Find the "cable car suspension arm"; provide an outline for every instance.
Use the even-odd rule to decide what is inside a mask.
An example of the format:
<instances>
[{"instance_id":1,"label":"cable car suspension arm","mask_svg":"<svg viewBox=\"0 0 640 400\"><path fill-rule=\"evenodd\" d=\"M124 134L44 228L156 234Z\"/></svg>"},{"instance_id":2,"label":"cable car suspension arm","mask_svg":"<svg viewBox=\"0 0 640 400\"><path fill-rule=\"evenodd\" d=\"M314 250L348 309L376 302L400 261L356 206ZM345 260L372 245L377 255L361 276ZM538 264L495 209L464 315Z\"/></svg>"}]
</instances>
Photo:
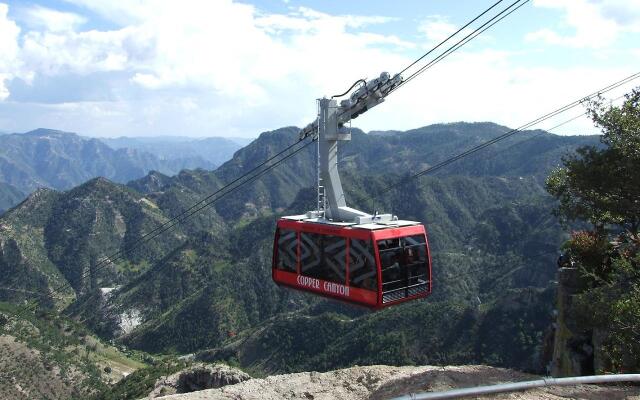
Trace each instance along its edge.
<instances>
[{"instance_id":1,"label":"cable car suspension arm","mask_svg":"<svg viewBox=\"0 0 640 400\"><path fill-rule=\"evenodd\" d=\"M368 110L383 102L386 96L395 88L402 83L402 77L399 73L392 77L386 72L382 72L379 77L366 82L362 80L357 81L344 95L354 88L360 82L364 83L347 98L338 103L333 97L318 99L319 110L317 119L302 130L299 135L299 140L303 140L309 137L318 138L318 179L317 183L318 197L317 209L308 213L309 217L325 222L352 222L360 224L391 220L395 219L391 214L377 215L371 215L347 206L338 170L338 141L351 141L351 132L343 128L345 124Z\"/></svg>"},{"instance_id":2,"label":"cable car suspension arm","mask_svg":"<svg viewBox=\"0 0 640 400\"><path fill-rule=\"evenodd\" d=\"M395 88L402 83L403 79L399 73L392 77L388 72L382 72L380 76L367 82L352 93L350 97L341 101L338 110L337 124L341 126L356 118L361 114L383 102L385 97ZM300 133L299 139L302 140L310 136L315 136L318 131L318 119L305 127ZM363 81L359 79L356 83Z\"/></svg>"}]
</instances>

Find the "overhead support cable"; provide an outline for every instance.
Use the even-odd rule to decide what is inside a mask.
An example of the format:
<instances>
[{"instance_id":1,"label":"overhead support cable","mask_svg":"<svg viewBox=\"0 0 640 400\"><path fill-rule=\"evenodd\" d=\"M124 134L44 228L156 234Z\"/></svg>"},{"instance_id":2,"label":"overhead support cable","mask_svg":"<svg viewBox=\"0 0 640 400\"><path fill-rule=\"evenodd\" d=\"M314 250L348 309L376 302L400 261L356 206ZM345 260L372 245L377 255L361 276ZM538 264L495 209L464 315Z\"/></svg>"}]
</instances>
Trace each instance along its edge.
<instances>
[{"instance_id":1,"label":"overhead support cable","mask_svg":"<svg viewBox=\"0 0 640 400\"><path fill-rule=\"evenodd\" d=\"M301 143L298 141L231 182L188 208L157 227L148 232L125 248L105 258L96 264L93 269L82 275L80 280L86 278L90 272L95 273L135 250L135 246L146 243L191 217L230 193L235 191L244 185L256 179L277 166L282 162L296 154L313 142L308 142L277 161L271 166L266 165ZM414 78L430 67L461 47L522 6L529 0L517 0L495 16L444 52L434 60L411 75L402 85ZM402 72L406 71L460 32L474 22L485 15L504 0L500 0L461 28L456 32L403 70ZM67 281L64 284L52 290L49 294L54 294L71 285ZM360 81L358 81L349 89L351 90ZM421 174L430 172L422 170ZM394 91L399 85L392 87Z\"/></svg>"},{"instance_id":2,"label":"overhead support cable","mask_svg":"<svg viewBox=\"0 0 640 400\"><path fill-rule=\"evenodd\" d=\"M551 118L577 106L587 99L595 97L612 90L640 77L640 72L639 72L605 87L598 91L555 110L506 133L472 148L431 167L417 173L403 180L380 191L378 195L381 195L398 186L407 182L407 181L435 171L449 164L483 149L518 133L525 129ZM317 139L308 142L264 170L259 172L255 175L229 189L228 188L248 175L249 173L246 174L192 206L180 215L166 222L158 228L150 232L144 236L146 240L137 242L145 243L177 225L179 223L189 218L237 189L245 184L252 182L311 144ZM300 142L296 142L249 172L253 172L266 164L278 156L289 150ZM118 253L118 258L105 258L105 262L112 262L125 255L130 251L123 251ZM227 190L229 191L223 193L218 197L209 201L204 201L210 199L215 195ZM97 272L100 268L93 272Z\"/></svg>"},{"instance_id":3,"label":"overhead support cable","mask_svg":"<svg viewBox=\"0 0 640 400\"><path fill-rule=\"evenodd\" d=\"M383 101L385 97L419 75L493 26L527 3L530 0L516 0L473 31L451 46L427 64L410 75L405 81L401 75L410 69L472 24L480 19L505 0L499 0L428 51L392 77L388 73L386 77L381 77L368 82L364 80L358 80L344 93L332 96L331 99L347 95L358 83L363 82L362 91L368 95L370 94L375 98L371 99L367 96L363 96L356 91L349 100L343 100L340 104L343 109L339 115L339 122L344 123L355 118ZM315 123L311 123L301 131L301 138L311 135L316 129Z\"/></svg>"},{"instance_id":4,"label":"overhead support cable","mask_svg":"<svg viewBox=\"0 0 640 400\"><path fill-rule=\"evenodd\" d=\"M196 213L205 208L220 200L230 194L234 192L242 186L255 181L282 163L286 161L300 152L316 141L315 137L313 140L307 142L302 146L297 149L284 157L275 164L253 176L248 180L224 193L212 200L211 200L206 204L202 205L199 210L193 211ZM153 263L157 262L163 259L167 254L155 258L152 262ZM148 239L148 240L152 240L155 236ZM162 232L158 233L159 236ZM110 261L113 263L113 260Z\"/></svg>"},{"instance_id":5,"label":"overhead support cable","mask_svg":"<svg viewBox=\"0 0 640 400\"><path fill-rule=\"evenodd\" d=\"M162 224L143 235L133 243L128 245L127 248L118 251L104 258L84 273L79 278L80 282L91 274L95 274L135 251L138 245L144 244L156 238L180 223L185 221L216 202L230 194L236 191L241 187L256 180L282 163L297 154L315 141L315 139L306 142L299 140L253 168L248 172L235 179L223 187L212 193ZM66 281L48 292L49 296L53 297L54 295L71 286L70 281ZM23 315L23 313L29 310L29 305L16 315L18 316ZM297 146L299 146L296 150L291 150ZM290 153L283 156L288 151ZM273 164L268 164L273 161Z\"/></svg>"},{"instance_id":6,"label":"overhead support cable","mask_svg":"<svg viewBox=\"0 0 640 400\"><path fill-rule=\"evenodd\" d=\"M425 65L421 67L404 80L392 90L392 92L397 90L415 78L441 61L452 53L456 51L502 20L516 11L531 0L516 0L497 14L444 51L435 58ZM453 35L444 41L448 41ZM457 31L460 32L464 27ZM403 72L408 69L406 67ZM434 47L429 53L433 51ZM469 25L468 23L465 27ZM440 46L439 44L436 48Z\"/></svg>"},{"instance_id":7,"label":"overhead support cable","mask_svg":"<svg viewBox=\"0 0 640 400\"><path fill-rule=\"evenodd\" d=\"M544 129L542 132L537 133L518 142L514 143L503 149L501 149L493 154L486 157L485 156L485 160L495 157L501 153L509 150L539 137L558 128L570 123L578 119L583 117L588 116L589 112L587 111L573 117L549 128ZM610 102L614 102L626 96L622 95L610 100Z\"/></svg>"},{"instance_id":8,"label":"overhead support cable","mask_svg":"<svg viewBox=\"0 0 640 400\"><path fill-rule=\"evenodd\" d=\"M461 153L451 157L435 165L418 172L392 185L387 186L382 190L378 192L377 197L395 188L421 176L432 173L452 163L484 149L494 144L506 139L531 127L576 107L585 101L596 97L615 89L640 77L640 71L588 95L559 108L531 121L521 126L471 148Z\"/></svg>"},{"instance_id":9,"label":"overhead support cable","mask_svg":"<svg viewBox=\"0 0 640 400\"><path fill-rule=\"evenodd\" d=\"M398 73L402 74L436 50L441 46L457 35L470 25L472 24L490 11L505 0L499 0L480 14L468 22L448 37L439 43L423 55L414 61Z\"/></svg>"}]
</instances>

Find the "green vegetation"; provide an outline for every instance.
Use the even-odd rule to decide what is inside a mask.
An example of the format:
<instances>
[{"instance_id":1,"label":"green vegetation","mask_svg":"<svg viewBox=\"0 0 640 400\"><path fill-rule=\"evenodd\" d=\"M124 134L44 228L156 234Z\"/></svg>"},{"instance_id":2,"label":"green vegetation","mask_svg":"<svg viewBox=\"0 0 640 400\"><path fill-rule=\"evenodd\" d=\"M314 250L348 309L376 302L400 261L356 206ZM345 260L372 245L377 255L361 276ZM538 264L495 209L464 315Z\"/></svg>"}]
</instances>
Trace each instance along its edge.
<instances>
[{"instance_id":1,"label":"green vegetation","mask_svg":"<svg viewBox=\"0 0 640 400\"><path fill-rule=\"evenodd\" d=\"M602 148L584 147L564 159L564 167L554 170L547 182L548 191L559 199L558 214L565 220L579 220L587 222L593 226L592 230L575 232L564 247L581 272L581 289L577 297L580 324L592 332L596 356L600 360L595 369L620 372L640 371L640 177L640 89L636 89L626 96L625 101L621 107L605 106L601 100L590 104L590 113L593 120L603 131Z\"/></svg>"},{"instance_id":2,"label":"green vegetation","mask_svg":"<svg viewBox=\"0 0 640 400\"><path fill-rule=\"evenodd\" d=\"M614 225L622 228L632 236L637 238L640 222L640 177L637 172L640 164L640 90L637 89L627 96L626 100L621 107L604 107L601 102L595 102L590 104L590 113L595 124L603 130L601 141L605 148L597 148L593 146L579 148L575 154L569 155L563 160L564 167L554 170L547 183L550 192L561 201L557 213L566 219L573 220L578 219L590 222L599 230L603 230L606 225Z\"/></svg>"},{"instance_id":3,"label":"green vegetation","mask_svg":"<svg viewBox=\"0 0 640 400\"><path fill-rule=\"evenodd\" d=\"M259 180L227 196L163 236L141 245L135 243L146 233L292 143L298 135L295 127L265 133L215 171L184 171L172 178L155 172L125 186L97 178L67 192L41 191L0 218L0 266L9 273L0 277L0 286L26 290L18 293L0 289L1 298L16 303L35 299L25 291L45 294L40 308L72 317L106 340L135 349L164 355L198 352L204 360L225 360L257 374L314 369L325 370L357 364L485 363L540 372L539 352L546 327L550 324L556 248L567 238L551 213L552 199L544 190L543 180L566 150L597 142L593 137L563 137L529 131L445 170L377 196L383 189L405 177L408 171L422 169L503 132L508 128L486 123L437 125L412 131L367 135L354 129L353 141L340 150L349 204L370 211L375 196L375 209L426 223L434 262L434 294L428 299L375 313L277 287L270 279L271 251L274 227L278 216L304 212L314 206L314 149L310 147ZM142 394L163 367L133 375L119 385L124 392ZM127 250L126 256L102 267L103 257L119 250ZM64 282L71 283L63 297L45 295Z\"/></svg>"},{"instance_id":4,"label":"green vegetation","mask_svg":"<svg viewBox=\"0 0 640 400\"><path fill-rule=\"evenodd\" d=\"M441 365L481 363L532 371L541 370L540 347L543 332L549 324L550 306L554 291L525 289L511 291L498 301L484 305L445 301L439 302L420 302L402 305L376 313L360 312L358 316L350 316L337 312L327 312L318 307L317 311L308 310L304 313L284 314L262 324L259 328L244 333L221 348L201 352L197 357L206 361L237 362L255 375L315 370L324 371L356 365Z\"/></svg>"},{"instance_id":5,"label":"green vegetation","mask_svg":"<svg viewBox=\"0 0 640 400\"><path fill-rule=\"evenodd\" d=\"M0 181L0 215L2 215L6 210L19 203L25 196L21 191L9 184Z\"/></svg>"},{"instance_id":6,"label":"green vegetation","mask_svg":"<svg viewBox=\"0 0 640 400\"><path fill-rule=\"evenodd\" d=\"M14 398L21 396L19 388L28 388L29 396L35 398L60 398L81 399L107 389L109 384L120 380L124 374L145 366L133 355L129 357L112 347L95 338L83 325L55 313L39 311L35 314L27 312L21 307L7 303L0 302L0 346L2 353L0 360L0 379L4 382L11 382L11 385L0 385L0 398Z\"/></svg>"}]
</instances>

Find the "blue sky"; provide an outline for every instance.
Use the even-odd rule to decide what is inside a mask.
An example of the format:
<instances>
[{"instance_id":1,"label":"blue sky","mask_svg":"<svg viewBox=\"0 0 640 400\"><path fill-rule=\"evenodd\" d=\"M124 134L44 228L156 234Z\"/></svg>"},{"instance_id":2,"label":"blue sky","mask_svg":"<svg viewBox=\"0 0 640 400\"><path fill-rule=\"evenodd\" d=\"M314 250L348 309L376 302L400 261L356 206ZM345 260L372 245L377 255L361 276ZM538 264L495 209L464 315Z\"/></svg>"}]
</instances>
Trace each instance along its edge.
<instances>
[{"instance_id":1,"label":"blue sky","mask_svg":"<svg viewBox=\"0 0 640 400\"><path fill-rule=\"evenodd\" d=\"M355 79L376 77L382 71L396 72L488 6L494 1L396 0L311 1L151 0L114 1L92 0L0 1L0 131L19 132L41 127L67 130L93 136L140 136L163 135L206 136L256 136L260 132L290 125L303 126L314 118L316 98L344 91ZM388 98L386 103L355 120L353 124L366 130L409 129L435 123L462 121L493 121L513 128L640 69L640 0L534 0ZM588 120L580 119L562 127L557 134L596 133ZM581 113L576 110L540 126L549 127ZM608 96L615 99L635 85L628 85Z\"/></svg>"}]
</instances>

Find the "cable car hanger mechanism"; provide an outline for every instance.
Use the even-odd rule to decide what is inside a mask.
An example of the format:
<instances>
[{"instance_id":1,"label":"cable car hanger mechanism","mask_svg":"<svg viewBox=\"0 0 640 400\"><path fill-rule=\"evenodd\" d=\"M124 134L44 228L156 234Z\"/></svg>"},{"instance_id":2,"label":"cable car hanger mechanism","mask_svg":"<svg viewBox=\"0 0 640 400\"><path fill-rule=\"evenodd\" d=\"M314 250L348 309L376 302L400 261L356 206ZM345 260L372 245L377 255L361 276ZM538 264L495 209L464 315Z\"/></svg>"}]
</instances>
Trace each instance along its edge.
<instances>
[{"instance_id":1,"label":"cable car hanger mechanism","mask_svg":"<svg viewBox=\"0 0 640 400\"><path fill-rule=\"evenodd\" d=\"M314 122L306 126L300 133L299 139L303 140L310 136L318 140L317 209L307 213L306 217L320 222L329 223L338 222L359 224L378 223L393 223L398 218L390 214L369 214L347 206L338 169L338 141L351 141L351 131L344 126L349 122L384 101L386 96L404 81L400 73L392 77L388 72L382 72L379 77L366 82L362 80L357 81L351 89L359 82L363 82L361 86L353 92L349 98L343 100L338 104L337 100L324 98L318 99L318 117ZM341 95L348 94L348 91Z\"/></svg>"}]
</instances>

